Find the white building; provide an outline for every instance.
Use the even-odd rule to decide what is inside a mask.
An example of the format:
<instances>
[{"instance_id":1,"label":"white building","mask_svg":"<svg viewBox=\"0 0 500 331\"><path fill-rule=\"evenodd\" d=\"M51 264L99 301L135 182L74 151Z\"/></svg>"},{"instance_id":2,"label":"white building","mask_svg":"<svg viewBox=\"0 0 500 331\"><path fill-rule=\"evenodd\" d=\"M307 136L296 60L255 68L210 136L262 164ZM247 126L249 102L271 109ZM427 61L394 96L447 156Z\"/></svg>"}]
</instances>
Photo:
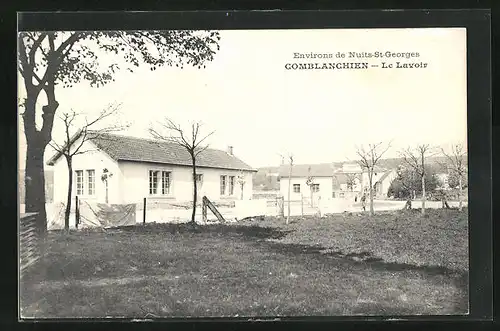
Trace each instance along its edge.
<instances>
[{"instance_id":1,"label":"white building","mask_svg":"<svg viewBox=\"0 0 500 331\"><path fill-rule=\"evenodd\" d=\"M358 164L343 164L342 168L339 169L334 172L334 195L341 198L344 197L352 197L356 196L360 197L364 193L369 195L369 174L367 170L362 170ZM391 183L397 175L396 169L387 169L376 166L373 171L372 183L374 195L377 198L386 198Z\"/></svg>"},{"instance_id":2,"label":"white building","mask_svg":"<svg viewBox=\"0 0 500 331\"><path fill-rule=\"evenodd\" d=\"M290 183L290 201L299 201L303 198L310 199L312 189L312 195L314 200L323 199L330 199L332 196L332 177L334 170L333 164L313 164L309 165L293 165ZM288 199L288 187L290 172L289 174L290 166L288 165L282 165L280 168L280 194ZM308 178L312 177L312 185L308 186Z\"/></svg>"},{"instance_id":3,"label":"white building","mask_svg":"<svg viewBox=\"0 0 500 331\"><path fill-rule=\"evenodd\" d=\"M88 152L73 156L73 198L77 195L82 199L100 203L120 204L129 203L139 203L146 197L149 201L188 202L192 201L193 188L191 160L190 156L184 148L172 143L110 134L106 134L90 141L86 141L80 149ZM211 201L251 199L252 194L252 177L256 171L233 154L232 146L227 151L207 149L197 157L198 192L200 197L206 195ZM54 202L66 202L69 175L66 161L62 155L56 154L47 163L53 166L54 176ZM73 139L71 146L78 146L80 139Z\"/></svg>"},{"instance_id":4,"label":"white building","mask_svg":"<svg viewBox=\"0 0 500 331\"><path fill-rule=\"evenodd\" d=\"M311 188L313 192L313 198L317 199L346 198L353 198L369 192L369 175L367 171L362 171L361 167L355 163L346 163L337 165L333 164L322 164L294 165L292 169L291 184L291 196L290 200L300 200L302 196L309 199L310 195ZM375 167L372 180L375 198L385 198L392 181L397 175L396 169L387 169L379 167ZM284 197L288 196L288 181L290 167L286 165L281 167L280 172L280 192ZM312 178L313 185L311 187L307 185L308 178Z\"/></svg>"}]
</instances>

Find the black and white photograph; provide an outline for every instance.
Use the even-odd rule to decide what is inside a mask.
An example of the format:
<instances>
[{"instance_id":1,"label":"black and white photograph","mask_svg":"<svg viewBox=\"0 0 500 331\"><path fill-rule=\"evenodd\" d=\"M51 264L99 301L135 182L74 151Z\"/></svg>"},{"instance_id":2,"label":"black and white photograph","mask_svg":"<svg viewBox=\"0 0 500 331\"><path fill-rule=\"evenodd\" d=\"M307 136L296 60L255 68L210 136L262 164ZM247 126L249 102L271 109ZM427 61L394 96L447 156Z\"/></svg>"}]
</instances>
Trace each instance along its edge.
<instances>
[{"instance_id":1,"label":"black and white photograph","mask_svg":"<svg viewBox=\"0 0 500 331\"><path fill-rule=\"evenodd\" d=\"M467 90L467 29L459 27L434 28L169 30L24 31L18 32L18 180L20 269L20 317L24 319L97 318L128 318L133 319L227 317L468 315L469 311L469 254Z\"/></svg>"}]
</instances>

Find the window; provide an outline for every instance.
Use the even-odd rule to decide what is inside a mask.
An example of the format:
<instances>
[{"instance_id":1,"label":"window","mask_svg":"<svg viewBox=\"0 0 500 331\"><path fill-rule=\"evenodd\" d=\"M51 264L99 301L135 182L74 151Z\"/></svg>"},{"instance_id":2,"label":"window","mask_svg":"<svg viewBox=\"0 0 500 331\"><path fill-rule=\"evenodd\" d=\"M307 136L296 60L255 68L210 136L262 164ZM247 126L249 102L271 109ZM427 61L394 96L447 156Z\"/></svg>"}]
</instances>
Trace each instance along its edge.
<instances>
[{"instance_id":1,"label":"window","mask_svg":"<svg viewBox=\"0 0 500 331\"><path fill-rule=\"evenodd\" d=\"M171 172L167 171L153 170L149 170L149 195L166 195L170 194L171 188ZM160 177L161 174L161 179Z\"/></svg>"},{"instance_id":2,"label":"window","mask_svg":"<svg viewBox=\"0 0 500 331\"><path fill-rule=\"evenodd\" d=\"M83 170L77 170L75 171L76 177L76 195L83 195L84 191L84 183Z\"/></svg>"},{"instance_id":3,"label":"window","mask_svg":"<svg viewBox=\"0 0 500 331\"><path fill-rule=\"evenodd\" d=\"M235 176L229 176L229 195L234 195L234 188Z\"/></svg>"},{"instance_id":4,"label":"window","mask_svg":"<svg viewBox=\"0 0 500 331\"><path fill-rule=\"evenodd\" d=\"M293 192L296 193L300 193L300 184L293 184Z\"/></svg>"},{"instance_id":5,"label":"window","mask_svg":"<svg viewBox=\"0 0 500 331\"><path fill-rule=\"evenodd\" d=\"M319 184L313 184L312 187L313 192L319 192Z\"/></svg>"},{"instance_id":6,"label":"window","mask_svg":"<svg viewBox=\"0 0 500 331\"><path fill-rule=\"evenodd\" d=\"M95 193L95 170L87 170L87 181L88 195L94 195Z\"/></svg>"},{"instance_id":7,"label":"window","mask_svg":"<svg viewBox=\"0 0 500 331\"><path fill-rule=\"evenodd\" d=\"M159 171L155 171L151 170L149 172L149 193L150 195L154 195L157 194L158 178Z\"/></svg>"},{"instance_id":8,"label":"window","mask_svg":"<svg viewBox=\"0 0 500 331\"><path fill-rule=\"evenodd\" d=\"M162 194L165 195L170 194L170 172L164 171L162 171Z\"/></svg>"},{"instance_id":9,"label":"window","mask_svg":"<svg viewBox=\"0 0 500 331\"><path fill-rule=\"evenodd\" d=\"M226 186L227 176L223 175L221 175L220 178L220 195L225 195L226 191Z\"/></svg>"}]
</instances>

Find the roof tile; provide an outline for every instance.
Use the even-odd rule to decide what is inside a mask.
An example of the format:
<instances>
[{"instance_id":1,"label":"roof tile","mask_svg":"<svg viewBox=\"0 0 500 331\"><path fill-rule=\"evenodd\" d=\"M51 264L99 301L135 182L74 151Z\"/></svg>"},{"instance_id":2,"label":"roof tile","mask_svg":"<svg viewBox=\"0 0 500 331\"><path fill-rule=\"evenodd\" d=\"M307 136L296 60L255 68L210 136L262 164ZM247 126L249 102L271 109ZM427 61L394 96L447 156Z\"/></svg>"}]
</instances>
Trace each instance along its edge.
<instances>
[{"instance_id":1,"label":"roof tile","mask_svg":"<svg viewBox=\"0 0 500 331\"><path fill-rule=\"evenodd\" d=\"M100 134L91 141L101 150L117 161L132 161L191 166L192 162L191 157L185 148L174 143L157 140L132 137L115 134ZM251 167L240 159L221 150L211 149L207 149L197 156L196 162L197 166L202 167L229 169L240 170L257 171ZM52 161L57 160L54 157Z\"/></svg>"}]
</instances>

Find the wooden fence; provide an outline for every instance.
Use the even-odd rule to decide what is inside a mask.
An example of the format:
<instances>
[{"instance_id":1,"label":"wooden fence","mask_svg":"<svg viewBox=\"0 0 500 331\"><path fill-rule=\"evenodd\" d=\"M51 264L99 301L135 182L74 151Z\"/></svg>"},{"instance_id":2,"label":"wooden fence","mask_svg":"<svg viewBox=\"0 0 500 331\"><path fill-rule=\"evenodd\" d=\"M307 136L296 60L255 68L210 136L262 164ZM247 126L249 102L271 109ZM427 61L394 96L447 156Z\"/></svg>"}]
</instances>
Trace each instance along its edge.
<instances>
[{"instance_id":1,"label":"wooden fence","mask_svg":"<svg viewBox=\"0 0 500 331\"><path fill-rule=\"evenodd\" d=\"M20 249L20 273L21 277L31 270L35 266L37 262L41 257L39 247L39 242L37 233L36 229L36 225L37 213L28 213L26 214L21 214L20 219L20 225L19 229L20 233L20 243L19 241Z\"/></svg>"}]
</instances>

